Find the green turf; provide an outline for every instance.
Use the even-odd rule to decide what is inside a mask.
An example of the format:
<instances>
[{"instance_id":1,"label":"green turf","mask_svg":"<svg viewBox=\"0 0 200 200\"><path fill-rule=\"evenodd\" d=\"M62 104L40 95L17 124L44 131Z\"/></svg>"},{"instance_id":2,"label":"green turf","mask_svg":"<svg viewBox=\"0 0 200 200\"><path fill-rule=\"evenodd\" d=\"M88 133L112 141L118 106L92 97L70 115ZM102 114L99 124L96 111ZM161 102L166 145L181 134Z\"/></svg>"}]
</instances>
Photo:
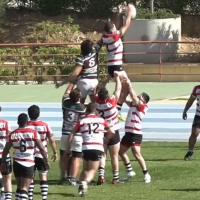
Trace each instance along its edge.
<instances>
[{"instance_id":1,"label":"green turf","mask_svg":"<svg viewBox=\"0 0 200 200\"><path fill-rule=\"evenodd\" d=\"M86 197L83 198L90 200L132 200L130 199L149 200L196 200L200 198L200 189L199 166L199 149L196 150L192 161L183 161L183 158L187 150L187 143L158 142L144 142L142 148L143 155L146 160L149 171L152 177L152 183L146 185L143 181L143 175L138 164L132 156L129 157L132 159L132 165L137 175L127 183L118 185L111 185L112 174L111 169L110 161L107 161L106 166L106 175L107 183L102 186L90 186ZM59 173L58 163L51 163L51 168L49 174L49 200L72 199L76 200L80 199L77 194L77 187L58 185ZM34 200L40 200L39 188L37 184L35 192ZM120 174L123 178L125 174L125 168L120 160Z\"/></svg>"},{"instance_id":2,"label":"green turf","mask_svg":"<svg viewBox=\"0 0 200 200\"><path fill-rule=\"evenodd\" d=\"M54 85L1 85L0 88L0 102L60 102L60 101L65 89L65 85L61 88L57 89L55 89ZM152 101L153 100L157 100L174 97L187 95L191 93L191 91L196 84L197 86L197 83L193 82L188 82L184 83L180 82L176 83L150 83L146 82L148 83L133 83L133 87L137 93L144 92L142 91L147 92L150 96ZM114 89L114 83L109 83L107 87L111 93Z\"/></svg>"}]
</instances>

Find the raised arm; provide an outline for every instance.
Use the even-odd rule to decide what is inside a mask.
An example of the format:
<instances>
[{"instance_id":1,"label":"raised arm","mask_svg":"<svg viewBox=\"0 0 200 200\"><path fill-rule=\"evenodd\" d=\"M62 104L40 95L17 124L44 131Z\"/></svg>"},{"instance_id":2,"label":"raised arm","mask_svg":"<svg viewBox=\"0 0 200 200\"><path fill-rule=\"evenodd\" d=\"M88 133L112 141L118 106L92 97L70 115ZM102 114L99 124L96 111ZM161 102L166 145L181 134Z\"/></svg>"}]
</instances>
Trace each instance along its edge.
<instances>
[{"instance_id":1,"label":"raised arm","mask_svg":"<svg viewBox=\"0 0 200 200\"><path fill-rule=\"evenodd\" d=\"M114 74L116 84L115 85L115 89L114 94L116 97L118 101L119 98L121 93L122 85L120 80L119 73L115 71Z\"/></svg>"},{"instance_id":2,"label":"raised arm","mask_svg":"<svg viewBox=\"0 0 200 200\"><path fill-rule=\"evenodd\" d=\"M126 20L125 25L121 27L120 31L122 36L124 35L126 31L129 27L131 22L131 13L132 11L130 7L130 3L126 9L128 9L128 14Z\"/></svg>"}]
</instances>

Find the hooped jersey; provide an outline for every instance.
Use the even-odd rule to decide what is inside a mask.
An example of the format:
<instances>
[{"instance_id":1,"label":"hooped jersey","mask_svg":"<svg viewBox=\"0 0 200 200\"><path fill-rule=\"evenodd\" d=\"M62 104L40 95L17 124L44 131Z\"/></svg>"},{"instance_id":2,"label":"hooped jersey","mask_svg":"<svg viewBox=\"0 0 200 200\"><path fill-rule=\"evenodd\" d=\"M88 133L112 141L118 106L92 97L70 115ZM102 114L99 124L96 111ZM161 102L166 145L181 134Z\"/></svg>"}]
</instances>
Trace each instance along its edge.
<instances>
[{"instance_id":1,"label":"hooped jersey","mask_svg":"<svg viewBox=\"0 0 200 200\"><path fill-rule=\"evenodd\" d=\"M37 131L39 133L40 137L40 139L42 143L45 148L46 153L48 156L47 144L47 140L48 138L53 136L53 133L51 129L48 124L40 120L33 120L28 122L28 127L32 129ZM36 148L35 151L35 157L43 158L38 148Z\"/></svg>"},{"instance_id":2,"label":"hooped jersey","mask_svg":"<svg viewBox=\"0 0 200 200\"><path fill-rule=\"evenodd\" d=\"M111 97L104 101L99 100L98 95L95 98L95 103L98 111L101 117L102 117L108 122L110 126L112 126L114 130L118 130L120 129L119 125L118 114L117 103L117 99L115 95L112 95Z\"/></svg>"},{"instance_id":3,"label":"hooped jersey","mask_svg":"<svg viewBox=\"0 0 200 200\"><path fill-rule=\"evenodd\" d=\"M35 141L38 141L40 138L40 136L38 132L28 127L24 127L26 128L19 128L10 133L9 138L9 142L12 143L12 144L14 148L13 159L20 164L26 167L30 167L35 165L35 162L34 157L36 145L35 146Z\"/></svg>"},{"instance_id":4,"label":"hooped jersey","mask_svg":"<svg viewBox=\"0 0 200 200\"><path fill-rule=\"evenodd\" d=\"M125 132L127 132L137 134L142 134L142 129L141 122L148 109L148 105L145 103L141 101L140 110L138 107L135 103L132 103L129 109L129 110L125 124Z\"/></svg>"},{"instance_id":5,"label":"hooped jersey","mask_svg":"<svg viewBox=\"0 0 200 200\"><path fill-rule=\"evenodd\" d=\"M93 46L93 52L89 54L86 56L81 55L77 56L76 61L76 66L82 66L82 70L79 76L79 79L97 79L98 77L98 53L100 49L99 44L98 46L97 44Z\"/></svg>"},{"instance_id":6,"label":"hooped jersey","mask_svg":"<svg viewBox=\"0 0 200 200\"><path fill-rule=\"evenodd\" d=\"M11 130L9 122L5 121L7 120L0 119L0 159L2 156L3 150L5 146L6 142L8 138L8 133L12 131Z\"/></svg>"},{"instance_id":7,"label":"hooped jersey","mask_svg":"<svg viewBox=\"0 0 200 200\"><path fill-rule=\"evenodd\" d=\"M104 135L104 131L109 128L109 125L106 120L94 114L90 114L90 115L85 116L82 120L78 122L74 129L74 132L80 132L82 135L83 139L82 150L99 150L103 152L104 152L104 145L103 147L104 141L103 142Z\"/></svg>"},{"instance_id":8,"label":"hooped jersey","mask_svg":"<svg viewBox=\"0 0 200 200\"><path fill-rule=\"evenodd\" d=\"M196 98L197 101L196 106L196 115L200 116L200 85L198 85L194 87L192 92L192 96Z\"/></svg>"},{"instance_id":9,"label":"hooped jersey","mask_svg":"<svg viewBox=\"0 0 200 200\"><path fill-rule=\"evenodd\" d=\"M72 103L69 98L67 98L63 100L62 111L63 109L63 122L62 133L63 135L67 135L71 134L71 133L78 121L84 117L85 116L85 112L86 108L85 107L82 103L78 102L76 103Z\"/></svg>"},{"instance_id":10,"label":"hooped jersey","mask_svg":"<svg viewBox=\"0 0 200 200\"><path fill-rule=\"evenodd\" d=\"M122 65L123 63L123 44L121 38L121 34L119 30L114 33L110 34L105 34L102 36L103 44L106 45L108 54L107 53L108 62L108 66L117 65Z\"/></svg>"}]
</instances>

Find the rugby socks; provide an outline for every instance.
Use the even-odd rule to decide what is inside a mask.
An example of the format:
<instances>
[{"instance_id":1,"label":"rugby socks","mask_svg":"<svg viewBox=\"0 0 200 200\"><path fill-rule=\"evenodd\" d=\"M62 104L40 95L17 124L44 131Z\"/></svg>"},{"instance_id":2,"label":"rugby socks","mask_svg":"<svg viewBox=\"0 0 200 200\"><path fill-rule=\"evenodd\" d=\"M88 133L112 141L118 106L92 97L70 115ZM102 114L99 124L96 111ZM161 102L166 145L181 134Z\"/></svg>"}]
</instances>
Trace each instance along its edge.
<instances>
[{"instance_id":1,"label":"rugby socks","mask_svg":"<svg viewBox=\"0 0 200 200\"><path fill-rule=\"evenodd\" d=\"M120 112L123 104L119 103L117 103L117 108L119 112Z\"/></svg>"},{"instance_id":2,"label":"rugby socks","mask_svg":"<svg viewBox=\"0 0 200 200\"><path fill-rule=\"evenodd\" d=\"M1 194L4 193L3 180L1 176L0 180L0 184Z\"/></svg>"},{"instance_id":3,"label":"rugby socks","mask_svg":"<svg viewBox=\"0 0 200 200\"><path fill-rule=\"evenodd\" d=\"M28 196L28 192L24 190L20 190L20 198L18 199L23 200L28 200L29 199Z\"/></svg>"},{"instance_id":4,"label":"rugby socks","mask_svg":"<svg viewBox=\"0 0 200 200\"><path fill-rule=\"evenodd\" d=\"M32 182L29 187L28 196L29 196L29 200L33 200L34 186L34 182Z\"/></svg>"},{"instance_id":5,"label":"rugby socks","mask_svg":"<svg viewBox=\"0 0 200 200\"><path fill-rule=\"evenodd\" d=\"M99 175L99 177L104 177L105 173L105 169L103 167L99 167L98 171Z\"/></svg>"},{"instance_id":6,"label":"rugby socks","mask_svg":"<svg viewBox=\"0 0 200 200\"><path fill-rule=\"evenodd\" d=\"M131 165L131 163L126 163L125 165L127 173L129 173L133 171L133 169Z\"/></svg>"},{"instance_id":7,"label":"rugby socks","mask_svg":"<svg viewBox=\"0 0 200 200\"><path fill-rule=\"evenodd\" d=\"M114 170L113 173L113 180L117 180L118 182L119 178L119 171Z\"/></svg>"},{"instance_id":8,"label":"rugby socks","mask_svg":"<svg viewBox=\"0 0 200 200\"><path fill-rule=\"evenodd\" d=\"M48 195L48 181L40 181L40 186L42 198L42 200L46 200Z\"/></svg>"},{"instance_id":9,"label":"rugby socks","mask_svg":"<svg viewBox=\"0 0 200 200\"><path fill-rule=\"evenodd\" d=\"M5 200L11 200L12 198L12 192L4 192L5 196Z\"/></svg>"},{"instance_id":10,"label":"rugby socks","mask_svg":"<svg viewBox=\"0 0 200 200\"><path fill-rule=\"evenodd\" d=\"M20 200L20 190L21 189L17 188L15 194L15 198L16 200Z\"/></svg>"},{"instance_id":11,"label":"rugby socks","mask_svg":"<svg viewBox=\"0 0 200 200\"><path fill-rule=\"evenodd\" d=\"M148 173L148 170L143 170L143 173L144 175Z\"/></svg>"}]
</instances>

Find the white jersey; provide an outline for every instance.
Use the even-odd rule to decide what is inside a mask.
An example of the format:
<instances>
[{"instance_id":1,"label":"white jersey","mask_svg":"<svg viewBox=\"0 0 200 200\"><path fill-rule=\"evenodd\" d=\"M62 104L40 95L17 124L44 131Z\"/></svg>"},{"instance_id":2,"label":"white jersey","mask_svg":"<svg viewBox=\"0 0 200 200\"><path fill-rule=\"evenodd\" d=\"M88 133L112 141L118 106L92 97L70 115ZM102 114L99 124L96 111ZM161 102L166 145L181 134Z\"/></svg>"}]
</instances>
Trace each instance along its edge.
<instances>
[{"instance_id":1,"label":"white jersey","mask_svg":"<svg viewBox=\"0 0 200 200\"><path fill-rule=\"evenodd\" d=\"M11 132L10 124L5 120L1 119L0 120L0 158L2 158L3 149L4 149L6 142L8 138L8 133ZM10 156L8 153L8 157Z\"/></svg>"},{"instance_id":2,"label":"white jersey","mask_svg":"<svg viewBox=\"0 0 200 200\"><path fill-rule=\"evenodd\" d=\"M200 116L200 85L198 85L194 87L192 92L192 96L196 98L197 99L196 110L196 115Z\"/></svg>"},{"instance_id":3,"label":"white jersey","mask_svg":"<svg viewBox=\"0 0 200 200\"><path fill-rule=\"evenodd\" d=\"M125 124L125 132L127 132L137 134L142 134L142 129L141 122L148 109L148 105L145 103L141 104L142 109L139 110L136 104L132 103L130 108L129 109L129 110Z\"/></svg>"},{"instance_id":4,"label":"white jersey","mask_svg":"<svg viewBox=\"0 0 200 200\"><path fill-rule=\"evenodd\" d=\"M40 139L39 133L31 128L26 127L24 128L19 128L10 133L9 138L9 142L12 143L12 144L14 148L14 152L13 156L14 160L15 161L22 165L26 167L30 167L35 165L34 155L36 146L35 145L35 141L36 141Z\"/></svg>"},{"instance_id":5,"label":"white jersey","mask_svg":"<svg viewBox=\"0 0 200 200\"><path fill-rule=\"evenodd\" d=\"M120 31L116 31L116 33L109 34L105 34L102 36L103 44L106 45L108 54L107 56L108 58L108 66L117 65L122 65L123 63L123 43L122 43Z\"/></svg>"},{"instance_id":6,"label":"white jersey","mask_svg":"<svg viewBox=\"0 0 200 200\"><path fill-rule=\"evenodd\" d=\"M29 121L28 123L28 127L34 129L32 130L36 130L39 133L42 144L45 148L46 153L48 156L47 144L47 140L48 138L53 136L53 133L51 129L48 124L40 120L32 120L34 121ZM43 158L43 156L41 154L39 149L37 147L35 150L35 157Z\"/></svg>"},{"instance_id":7,"label":"white jersey","mask_svg":"<svg viewBox=\"0 0 200 200\"><path fill-rule=\"evenodd\" d=\"M106 121L106 120L94 114L89 114L91 115L88 115L80 121L79 121L77 125L75 126L74 131L79 132L82 134L83 139L82 150L99 150L103 152L104 152L104 145L103 147L104 141L103 142L104 134L104 130L108 128L109 128L109 124Z\"/></svg>"},{"instance_id":8,"label":"white jersey","mask_svg":"<svg viewBox=\"0 0 200 200\"><path fill-rule=\"evenodd\" d=\"M117 99L115 95L112 95L111 97L104 101L99 100L98 96L95 97L95 101L97 108L97 110L101 116L102 117L108 122L111 127L116 131L120 129L119 125L118 114L117 103Z\"/></svg>"}]
</instances>

